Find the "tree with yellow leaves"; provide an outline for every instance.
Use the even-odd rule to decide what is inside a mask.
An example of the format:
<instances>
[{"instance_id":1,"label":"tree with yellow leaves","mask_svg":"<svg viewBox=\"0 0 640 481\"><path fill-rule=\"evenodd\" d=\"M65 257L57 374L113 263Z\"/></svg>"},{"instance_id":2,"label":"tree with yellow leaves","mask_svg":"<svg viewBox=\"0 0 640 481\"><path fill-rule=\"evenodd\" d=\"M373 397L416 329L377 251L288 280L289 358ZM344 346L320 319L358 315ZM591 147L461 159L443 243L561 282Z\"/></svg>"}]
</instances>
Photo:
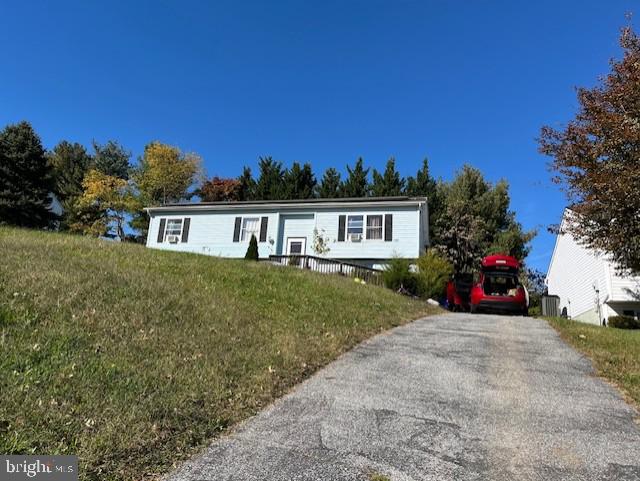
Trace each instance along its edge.
<instances>
[{"instance_id":1,"label":"tree with yellow leaves","mask_svg":"<svg viewBox=\"0 0 640 481\"><path fill-rule=\"evenodd\" d=\"M177 147L157 142L151 142L145 148L143 156L139 160L139 164L132 174L137 187L137 199L138 205L133 210L133 218L129 225L140 231L142 239L146 238L148 226L148 218L142 207L162 205L191 198L195 189L201 182L203 178L202 159L195 153L184 153Z\"/></svg>"},{"instance_id":2,"label":"tree with yellow leaves","mask_svg":"<svg viewBox=\"0 0 640 481\"><path fill-rule=\"evenodd\" d=\"M149 205L159 205L189 199L192 194L190 189L200 182L202 175L202 159L195 153L183 153L179 148L158 142L152 142L146 146L138 168L134 171L134 178L141 194Z\"/></svg>"},{"instance_id":3,"label":"tree with yellow leaves","mask_svg":"<svg viewBox=\"0 0 640 481\"><path fill-rule=\"evenodd\" d=\"M118 237L121 241L125 240L124 226L126 221L126 214L134 208L137 204L130 185L128 181L119 177L111 176L97 170L93 169L88 171L83 181L83 192L76 205L79 221L72 225L73 230L80 231L97 237L104 236ZM82 212L98 211L100 216L88 216L91 220L87 222L83 222ZM115 227L115 235L110 233Z\"/></svg>"}]
</instances>

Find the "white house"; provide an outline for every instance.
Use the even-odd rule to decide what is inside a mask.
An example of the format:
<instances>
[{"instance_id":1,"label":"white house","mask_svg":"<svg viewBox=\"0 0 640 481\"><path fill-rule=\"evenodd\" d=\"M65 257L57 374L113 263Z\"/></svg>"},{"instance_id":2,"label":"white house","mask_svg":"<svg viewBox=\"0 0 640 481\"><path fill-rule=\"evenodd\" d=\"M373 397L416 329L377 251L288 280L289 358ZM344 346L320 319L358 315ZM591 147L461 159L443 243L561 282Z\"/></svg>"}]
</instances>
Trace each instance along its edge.
<instances>
[{"instance_id":1,"label":"white house","mask_svg":"<svg viewBox=\"0 0 640 481\"><path fill-rule=\"evenodd\" d=\"M257 236L260 258L266 258L272 255L315 255L374 267L383 264L392 257L417 258L429 243L427 198L390 197L384 198L316 199L304 200L195 203L173 204L147 208L150 219L147 247L235 258L244 257L252 235ZM322 253L316 248L319 242L324 243L328 251Z\"/></svg>"},{"instance_id":2,"label":"white house","mask_svg":"<svg viewBox=\"0 0 640 481\"><path fill-rule=\"evenodd\" d=\"M573 319L595 324L600 324L611 316L620 315L640 316L640 278L621 274L615 264L611 262L606 254L595 251L580 244L567 230L573 214L568 208L563 216L546 279L549 294L560 296L560 309L566 308L567 315Z\"/></svg>"}]
</instances>

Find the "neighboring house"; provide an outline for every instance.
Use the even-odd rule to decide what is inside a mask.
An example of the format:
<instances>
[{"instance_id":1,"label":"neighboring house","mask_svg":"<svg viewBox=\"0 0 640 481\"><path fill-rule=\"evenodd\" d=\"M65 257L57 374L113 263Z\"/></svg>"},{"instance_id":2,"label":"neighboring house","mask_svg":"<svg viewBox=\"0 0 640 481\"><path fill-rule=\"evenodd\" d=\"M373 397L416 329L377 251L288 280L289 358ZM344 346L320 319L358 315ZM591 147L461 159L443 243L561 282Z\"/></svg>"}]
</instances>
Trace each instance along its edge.
<instances>
[{"instance_id":1,"label":"neighboring house","mask_svg":"<svg viewBox=\"0 0 640 481\"><path fill-rule=\"evenodd\" d=\"M267 258L271 255L313 255L353 262L370 267L380 266L393 257L416 259L429 244L427 198L391 197L385 198L323 199L272 201L223 202L174 204L147 208L150 219L147 247L242 259L245 255L251 236L255 235L258 242L260 258ZM328 250L322 253L316 247L323 242Z\"/></svg>"},{"instance_id":2,"label":"neighboring house","mask_svg":"<svg viewBox=\"0 0 640 481\"><path fill-rule=\"evenodd\" d=\"M567 208L563 216L546 279L549 294L559 296L561 311L565 308L568 316L573 319L595 324L601 324L611 316L619 315L640 316L640 278L621 274L614 263L610 261L607 255L581 245L567 230L573 212Z\"/></svg>"}]
</instances>

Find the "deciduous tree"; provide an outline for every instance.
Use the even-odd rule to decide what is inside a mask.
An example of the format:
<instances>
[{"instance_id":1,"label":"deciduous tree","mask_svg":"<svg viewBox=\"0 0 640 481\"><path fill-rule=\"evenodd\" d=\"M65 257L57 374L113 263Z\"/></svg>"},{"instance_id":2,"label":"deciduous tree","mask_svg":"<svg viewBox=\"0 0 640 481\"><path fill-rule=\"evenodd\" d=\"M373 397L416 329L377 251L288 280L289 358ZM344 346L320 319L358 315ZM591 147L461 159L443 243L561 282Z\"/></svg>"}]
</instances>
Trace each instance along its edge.
<instances>
[{"instance_id":1,"label":"deciduous tree","mask_svg":"<svg viewBox=\"0 0 640 481\"><path fill-rule=\"evenodd\" d=\"M629 28L623 28L619 43L624 51L622 59L611 62L611 72L594 88L581 88L577 91L579 108L575 118L568 123L564 129L557 130L549 126L541 128L540 151L552 157L551 167L555 173L554 180L565 187L571 209L577 214L568 229L585 245L611 254L621 267L640 274L640 196L637 191L640 184L640 38Z\"/></svg>"},{"instance_id":2,"label":"deciduous tree","mask_svg":"<svg viewBox=\"0 0 640 481\"><path fill-rule=\"evenodd\" d=\"M228 202L240 200L240 190L241 184L238 179L231 179L221 178L216 176L202 184L199 190L198 188L197 195L205 202Z\"/></svg>"},{"instance_id":3,"label":"deciduous tree","mask_svg":"<svg viewBox=\"0 0 640 481\"><path fill-rule=\"evenodd\" d=\"M78 206L80 210L95 209L101 213L99 218L88 223L78 223L72 227L89 235L117 237L122 241L126 240L124 229L126 219L126 214L138 205L127 179L107 175L100 171L93 169L88 172L83 182L84 191L78 202ZM115 229L115 235L110 232Z\"/></svg>"},{"instance_id":4,"label":"deciduous tree","mask_svg":"<svg viewBox=\"0 0 640 481\"><path fill-rule=\"evenodd\" d=\"M53 192L54 187L50 167L47 162L44 149L39 137L28 122L22 122L6 126L0 133L0 223L30 227L47 227L55 217L49 210L50 200L49 194Z\"/></svg>"},{"instance_id":5,"label":"deciduous tree","mask_svg":"<svg viewBox=\"0 0 640 481\"><path fill-rule=\"evenodd\" d=\"M133 176L142 197L148 205L158 205L177 202L188 199L193 195L193 191L201 180L202 170L202 159L195 153L183 153L179 148L158 142L151 142L146 147Z\"/></svg>"}]
</instances>

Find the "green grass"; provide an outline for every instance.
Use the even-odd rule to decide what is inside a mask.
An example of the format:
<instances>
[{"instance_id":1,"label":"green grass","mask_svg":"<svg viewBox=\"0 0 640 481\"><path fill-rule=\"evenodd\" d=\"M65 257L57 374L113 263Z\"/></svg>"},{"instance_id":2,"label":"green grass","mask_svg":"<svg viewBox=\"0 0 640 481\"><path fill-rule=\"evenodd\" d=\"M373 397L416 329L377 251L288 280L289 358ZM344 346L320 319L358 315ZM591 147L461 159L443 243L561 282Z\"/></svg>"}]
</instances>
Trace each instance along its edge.
<instances>
[{"instance_id":1,"label":"green grass","mask_svg":"<svg viewBox=\"0 0 640 481\"><path fill-rule=\"evenodd\" d=\"M612 328L605 328L560 318L547 319L551 325L558 331L562 338L592 359L598 375L616 384L636 406L640 406L640 330L627 330Z\"/></svg>"},{"instance_id":2,"label":"green grass","mask_svg":"<svg viewBox=\"0 0 640 481\"><path fill-rule=\"evenodd\" d=\"M359 285L349 279L256 263L150 250L136 245L112 243L69 235L0 228L0 453L78 454L81 466L81 479L116 480L150 478L166 471L233 424L253 414L313 372L364 339L383 330L434 312L424 303L405 298L383 288Z\"/></svg>"}]
</instances>

